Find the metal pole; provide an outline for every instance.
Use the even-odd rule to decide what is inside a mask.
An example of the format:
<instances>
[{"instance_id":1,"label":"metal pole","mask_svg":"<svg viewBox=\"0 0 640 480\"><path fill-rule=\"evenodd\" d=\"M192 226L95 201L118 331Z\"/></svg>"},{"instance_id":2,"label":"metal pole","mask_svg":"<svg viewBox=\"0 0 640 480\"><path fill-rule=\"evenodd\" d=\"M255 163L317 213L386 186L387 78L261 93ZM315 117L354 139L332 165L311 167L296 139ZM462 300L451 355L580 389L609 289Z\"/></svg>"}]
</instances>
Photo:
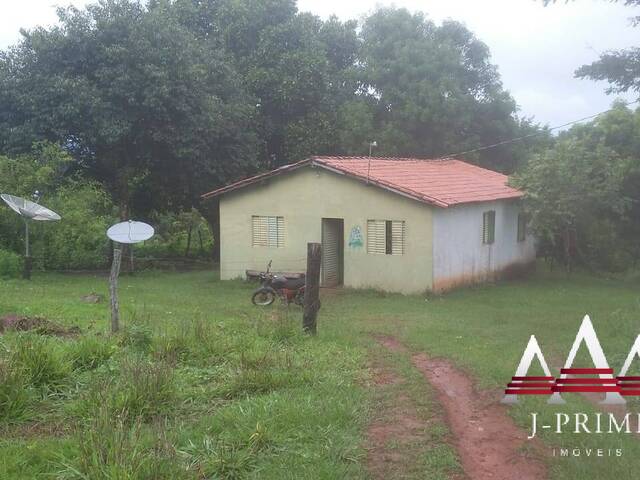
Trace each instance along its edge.
<instances>
[{"instance_id":1,"label":"metal pole","mask_svg":"<svg viewBox=\"0 0 640 480\"><path fill-rule=\"evenodd\" d=\"M25 220L25 256L28 257L30 256L29 243L29 224L27 220Z\"/></svg>"}]
</instances>

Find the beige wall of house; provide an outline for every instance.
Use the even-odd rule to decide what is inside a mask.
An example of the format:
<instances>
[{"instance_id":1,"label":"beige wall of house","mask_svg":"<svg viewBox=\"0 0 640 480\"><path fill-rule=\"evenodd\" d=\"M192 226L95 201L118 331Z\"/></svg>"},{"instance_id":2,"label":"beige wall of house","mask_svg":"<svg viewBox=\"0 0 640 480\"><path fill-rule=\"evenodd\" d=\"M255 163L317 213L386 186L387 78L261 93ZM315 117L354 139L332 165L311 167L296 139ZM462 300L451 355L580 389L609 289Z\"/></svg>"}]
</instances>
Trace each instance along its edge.
<instances>
[{"instance_id":1,"label":"beige wall of house","mask_svg":"<svg viewBox=\"0 0 640 480\"><path fill-rule=\"evenodd\" d=\"M344 218L344 285L348 287L381 289L394 292L413 293L424 292L432 287L432 208L422 203L342 175L309 166L267 180L263 183L225 194L220 199L221 243L221 279L243 278L246 270L264 270L269 260L273 260L273 271L301 272L306 269L306 250L308 242L321 242L321 218ZM405 222L404 255L367 254L367 222L369 220L401 220ZM254 215L284 217L284 244L282 248L252 246L252 219ZM363 243L360 247L349 247L350 233L354 227L360 227Z\"/></svg>"}]
</instances>

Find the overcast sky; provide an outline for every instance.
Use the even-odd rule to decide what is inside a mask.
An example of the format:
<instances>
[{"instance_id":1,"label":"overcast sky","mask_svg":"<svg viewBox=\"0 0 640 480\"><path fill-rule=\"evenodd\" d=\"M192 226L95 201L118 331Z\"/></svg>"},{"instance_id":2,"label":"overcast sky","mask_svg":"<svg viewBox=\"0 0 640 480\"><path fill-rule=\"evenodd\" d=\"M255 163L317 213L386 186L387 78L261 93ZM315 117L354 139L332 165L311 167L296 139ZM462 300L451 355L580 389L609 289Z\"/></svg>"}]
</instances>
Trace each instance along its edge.
<instances>
[{"instance_id":1,"label":"overcast sky","mask_svg":"<svg viewBox=\"0 0 640 480\"><path fill-rule=\"evenodd\" d=\"M606 84L572 78L576 67L595 60L603 51L638 45L640 28L630 28L629 17L640 14L640 9L627 7L604 0L578 0L565 5L563 0L544 8L540 0L400 0L393 1L357 0L299 0L299 9L312 12L325 18L334 14L342 19L359 18L379 5L393 5L423 12L437 23L449 18L463 22L483 41L490 47L493 63L497 64L505 86L513 95L521 109L521 115L534 117L536 121L554 126L606 110L615 97L605 95ZM89 0L0 0L0 48L5 48L19 39L19 28L53 24L56 20L55 5L86 5ZM625 95L626 100L636 99L631 95Z\"/></svg>"}]
</instances>

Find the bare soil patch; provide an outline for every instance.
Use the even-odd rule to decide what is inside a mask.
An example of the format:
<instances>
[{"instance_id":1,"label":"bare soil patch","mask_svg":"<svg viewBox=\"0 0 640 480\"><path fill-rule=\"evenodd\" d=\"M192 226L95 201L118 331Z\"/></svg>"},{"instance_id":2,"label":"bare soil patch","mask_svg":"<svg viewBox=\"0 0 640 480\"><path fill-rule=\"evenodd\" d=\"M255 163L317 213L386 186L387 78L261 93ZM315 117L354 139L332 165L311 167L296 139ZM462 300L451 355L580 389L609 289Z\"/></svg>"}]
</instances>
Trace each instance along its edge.
<instances>
[{"instance_id":1,"label":"bare soil patch","mask_svg":"<svg viewBox=\"0 0 640 480\"><path fill-rule=\"evenodd\" d=\"M33 331L40 334L65 337L74 336L80 333L79 327L66 327L41 317L33 317L19 316L14 314L10 314L0 318L0 334L6 331Z\"/></svg>"},{"instance_id":2,"label":"bare soil patch","mask_svg":"<svg viewBox=\"0 0 640 480\"><path fill-rule=\"evenodd\" d=\"M445 410L449 425L454 436L454 444L457 448L466 474L472 479L529 480L539 480L547 477L545 464L540 460L539 445L526 439L527 434L516 426L502 405L494 398L488 399L475 391L472 380L446 360L429 358L425 353L419 353L412 356L413 363L423 374L429 383L436 389L438 398Z\"/></svg>"}]
</instances>

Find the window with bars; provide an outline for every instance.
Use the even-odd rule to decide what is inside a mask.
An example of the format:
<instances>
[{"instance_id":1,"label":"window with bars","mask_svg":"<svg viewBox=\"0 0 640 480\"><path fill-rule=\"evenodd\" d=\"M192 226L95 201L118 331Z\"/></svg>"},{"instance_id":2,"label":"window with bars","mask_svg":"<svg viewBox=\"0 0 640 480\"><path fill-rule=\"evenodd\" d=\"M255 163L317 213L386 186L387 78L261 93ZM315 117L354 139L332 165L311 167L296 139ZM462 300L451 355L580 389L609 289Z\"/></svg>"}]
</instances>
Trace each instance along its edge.
<instances>
[{"instance_id":1,"label":"window with bars","mask_svg":"<svg viewBox=\"0 0 640 480\"><path fill-rule=\"evenodd\" d=\"M526 238L526 234L527 220L526 216L523 212L518 214L517 223L517 241L520 242L524 242Z\"/></svg>"},{"instance_id":2,"label":"window with bars","mask_svg":"<svg viewBox=\"0 0 640 480\"><path fill-rule=\"evenodd\" d=\"M482 238L483 244L493 244L495 240L495 211L487 211L483 213L483 223Z\"/></svg>"},{"instance_id":3,"label":"window with bars","mask_svg":"<svg viewBox=\"0 0 640 480\"><path fill-rule=\"evenodd\" d=\"M277 248L284 248L284 217L280 216L252 216L252 246L259 246Z\"/></svg>"},{"instance_id":4,"label":"window with bars","mask_svg":"<svg viewBox=\"0 0 640 480\"><path fill-rule=\"evenodd\" d=\"M386 220L367 220L367 253L374 254L400 255L404 254L405 244L405 236L406 230L404 221Z\"/></svg>"}]
</instances>

